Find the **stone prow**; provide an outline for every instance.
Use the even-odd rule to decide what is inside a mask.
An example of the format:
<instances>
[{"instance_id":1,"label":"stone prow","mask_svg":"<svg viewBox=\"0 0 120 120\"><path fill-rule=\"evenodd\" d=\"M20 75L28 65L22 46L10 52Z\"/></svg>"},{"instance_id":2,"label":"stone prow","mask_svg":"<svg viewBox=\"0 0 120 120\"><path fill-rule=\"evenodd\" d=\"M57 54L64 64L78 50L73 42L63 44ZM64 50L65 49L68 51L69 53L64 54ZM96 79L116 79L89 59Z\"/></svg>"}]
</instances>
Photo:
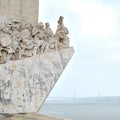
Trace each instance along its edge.
<instances>
[{"instance_id":1,"label":"stone prow","mask_svg":"<svg viewBox=\"0 0 120 120\"><path fill-rule=\"evenodd\" d=\"M0 113L19 113L34 112L38 112L52 89L62 73L72 56L75 50L71 47L57 51L53 51L49 53L39 54L36 55L31 57L15 61L8 61L7 63L3 64L0 65Z\"/></svg>"}]
</instances>

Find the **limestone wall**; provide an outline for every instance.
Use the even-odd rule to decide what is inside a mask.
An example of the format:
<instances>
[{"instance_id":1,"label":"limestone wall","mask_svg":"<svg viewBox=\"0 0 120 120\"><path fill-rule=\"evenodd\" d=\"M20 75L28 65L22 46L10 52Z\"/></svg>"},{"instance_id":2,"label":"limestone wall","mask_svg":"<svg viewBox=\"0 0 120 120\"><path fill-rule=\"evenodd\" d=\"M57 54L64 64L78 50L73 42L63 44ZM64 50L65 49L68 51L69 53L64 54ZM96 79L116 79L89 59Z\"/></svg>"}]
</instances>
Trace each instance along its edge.
<instances>
[{"instance_id":1,"label":"limestone wall","mask_svg":"<svg viewBox=\"0 0 120 120\"><path fill-rule=\"evenodd\" d=\"M7 18L14 18L14 19L16 18L23 19L24 17L25 21L26 22L30 23L28 22L34 23L38 22L38 18L39 0L0 0L0 22L4 23L2 22Z\"/></svg>"}]
</instances>

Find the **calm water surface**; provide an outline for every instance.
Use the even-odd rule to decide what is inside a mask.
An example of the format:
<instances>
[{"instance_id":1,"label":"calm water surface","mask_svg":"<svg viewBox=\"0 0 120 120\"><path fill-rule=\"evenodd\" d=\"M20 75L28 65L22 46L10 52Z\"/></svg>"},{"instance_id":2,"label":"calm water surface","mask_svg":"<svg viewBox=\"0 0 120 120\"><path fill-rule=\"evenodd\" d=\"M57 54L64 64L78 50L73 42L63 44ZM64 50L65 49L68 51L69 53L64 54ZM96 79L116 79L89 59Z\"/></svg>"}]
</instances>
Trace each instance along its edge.
<instances>
[{"instance_id":1,"label":"calm water surface","mask_svg":"<svg viewBox=\"0 0 120 120\"><path fill-rule=\"evenodd\" d=\"M64 117L69 118L75 120L120 120L120 104L96 104L98 103L92 104L94 103L90 104L82 104L76 103L78 104L70 103L72 104L68 103L69 104L65 103L62 104L61 102L60 104L56 103L45 103L42 108L40 112L40 113L56 116L60 117Z\"/></svg>"}]
</instances>

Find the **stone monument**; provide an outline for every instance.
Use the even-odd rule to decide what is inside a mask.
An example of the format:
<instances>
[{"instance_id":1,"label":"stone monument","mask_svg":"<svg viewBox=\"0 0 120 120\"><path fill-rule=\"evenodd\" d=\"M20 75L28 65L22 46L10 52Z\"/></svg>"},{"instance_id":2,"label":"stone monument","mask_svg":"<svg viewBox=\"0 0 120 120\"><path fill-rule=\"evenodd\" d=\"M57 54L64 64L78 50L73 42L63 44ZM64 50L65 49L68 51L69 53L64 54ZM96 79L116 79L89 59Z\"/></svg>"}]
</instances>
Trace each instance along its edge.
<instances>
[{"instance_id":1,"label":"stone monument","mask_svg":"<svg viewBox=\"0 0 120 120\"><path fill-rule=\"evenodd\" d=\"M55 35L50 27L50 23L45 23L45 25L41 22L38 23L38 10L39 0L0 0L0 113L27 113L31 112L34 113L38 112L52 89L62 73L72 56L74 52L73 48L69 46L69 39L68 35L69 33L68 29L64 25L64 17L62 16L59 17L57 23L57 29Z\"/></svg>"}]
</instances>

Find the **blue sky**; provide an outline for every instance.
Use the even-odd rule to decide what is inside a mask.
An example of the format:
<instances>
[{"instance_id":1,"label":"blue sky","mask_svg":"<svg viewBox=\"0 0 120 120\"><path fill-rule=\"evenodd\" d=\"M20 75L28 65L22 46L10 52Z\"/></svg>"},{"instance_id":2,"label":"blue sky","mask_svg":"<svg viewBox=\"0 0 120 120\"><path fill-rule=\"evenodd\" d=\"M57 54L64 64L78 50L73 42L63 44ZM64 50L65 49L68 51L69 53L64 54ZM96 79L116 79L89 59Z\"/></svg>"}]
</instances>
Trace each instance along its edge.
<instances>
[{"instance_id":1,"label":"blue sky","mask_svg":"<svg viewBox=\"0 0 120 120\"><path fill-rule=\"evenodd\" d=\"M60 78L49 96L52 97L72 97L74 92L76 95L76 97L89 97L98 96L99 93L102 96L120 96L120 6L120 0L40 0L40 10L39 21L45 22L50 21L51 27L54 31L56 30L57 22L59 16L64 16L64 22L65 26L69 29L70 33L69 35L71 44L75 50L75 54Z\"/></svg>"}]
</instances>

